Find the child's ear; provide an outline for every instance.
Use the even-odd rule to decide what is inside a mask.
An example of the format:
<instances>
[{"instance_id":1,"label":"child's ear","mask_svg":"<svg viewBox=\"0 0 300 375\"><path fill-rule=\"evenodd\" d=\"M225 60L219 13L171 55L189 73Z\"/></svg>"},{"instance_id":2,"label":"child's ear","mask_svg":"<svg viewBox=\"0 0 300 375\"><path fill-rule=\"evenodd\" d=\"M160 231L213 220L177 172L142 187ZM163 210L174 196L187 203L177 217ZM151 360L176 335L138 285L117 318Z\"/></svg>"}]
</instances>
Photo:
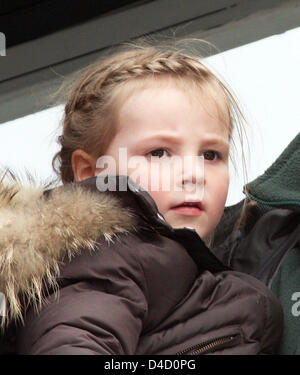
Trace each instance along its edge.
<instances>
[{"instance_id":1,"label":"child's ear","mask_svg":"<svg viewBox=\"0 0 300 375\"><path fill-rule=\"evenodd\" d=\"M93 177L94 177L95 173L96 163L96 159L91 155L80 149L78 149L73 152L72 157L72 167L75 180L76 181L82 181L88 178Z\"/></svg>"}]
</instances>

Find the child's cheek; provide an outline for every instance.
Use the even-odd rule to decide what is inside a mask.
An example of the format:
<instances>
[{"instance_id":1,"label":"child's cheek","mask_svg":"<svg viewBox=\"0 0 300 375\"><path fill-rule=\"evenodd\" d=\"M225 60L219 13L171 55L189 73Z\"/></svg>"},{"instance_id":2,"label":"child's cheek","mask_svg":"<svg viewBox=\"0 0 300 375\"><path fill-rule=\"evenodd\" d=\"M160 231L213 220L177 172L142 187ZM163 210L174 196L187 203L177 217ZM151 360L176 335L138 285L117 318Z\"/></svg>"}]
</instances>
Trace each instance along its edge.
<instances>
[{"instance_id":1,"label":"child's cheek","mask_svg":"<svg viewBox=\"0 0 300 375\"><path fill-rule=\"evenodd\" d=\"M149 165L147 171L147 178L148 184L143 187L149 194L155 202L160 212L163 213L164 209L164 205L167 203L170 192L169 186L171 182L168 180L169 176L163 176L162 170L158 169L158 165L152 164L154 165ZM164 181L163 178L167 179L167 181Z\"/></svg>"},{"instance_id":2,"label":"child's cheek","mask_svg":"<svg viewBox=\"0 0 300 375\"><path fill-rule=\"evenodd\" d=\"M154 192L155 196L161 191L163 187L163 183L162 179L163 175L161 165L159 165L159 163L152 162L148 162L147 165L143 166L143 168L141 168L139 172L140 178L141 183L140 184L144 189L148 191L151 196L151 192Z\"/></svg>"},{"instance_id":3,"label":"child's cheek","mask_svg":"<svg viewBox=\"0 0 300 375\"><path fill-rule=\"evenodd\" d=\"M216 212L217 216L222 214L224 209L227 197L229 184L229 178L227 173L223 173L225 174L220 175L218 181L217 179L217 183L213 184L211 187L213 198L216 204Z\"/></svg>"}]
</instances>

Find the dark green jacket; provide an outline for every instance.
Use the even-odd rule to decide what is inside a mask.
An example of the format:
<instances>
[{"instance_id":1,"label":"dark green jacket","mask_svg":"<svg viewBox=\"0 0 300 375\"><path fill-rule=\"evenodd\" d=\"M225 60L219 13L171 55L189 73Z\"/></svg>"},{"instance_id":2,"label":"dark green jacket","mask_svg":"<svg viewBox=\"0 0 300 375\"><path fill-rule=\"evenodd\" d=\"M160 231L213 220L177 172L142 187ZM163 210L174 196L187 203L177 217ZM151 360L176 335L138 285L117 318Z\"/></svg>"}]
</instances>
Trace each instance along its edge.
<instances>
[{"instance_id":1,"label":"dark green jacket","mask_svg":"<svg viewBox=\"0 0 300 375\"><path fill-rule=\"evenodd\" d=\"M236 270L248 273L267 284L280 300L284 311L284 331L278 354L300 354L300 132L276 160L263 174L247 185L249 196L256 204L250 206L244 225L239 230L234 230L234 225L241 212L243 201L235 205L226 208L222 219L217 229L213 252L228 266Z\"/></svg>"}]
</instances>

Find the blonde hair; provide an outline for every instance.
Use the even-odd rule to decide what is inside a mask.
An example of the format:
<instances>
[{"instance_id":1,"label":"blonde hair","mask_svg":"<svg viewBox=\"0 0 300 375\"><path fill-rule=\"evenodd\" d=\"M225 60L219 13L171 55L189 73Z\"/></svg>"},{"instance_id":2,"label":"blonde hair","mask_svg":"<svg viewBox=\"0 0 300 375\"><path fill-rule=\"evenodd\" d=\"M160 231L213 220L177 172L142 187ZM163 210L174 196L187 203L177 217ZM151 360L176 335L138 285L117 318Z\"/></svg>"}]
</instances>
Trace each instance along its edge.
<instances>
[{"instance_id":1,"label":"blonde hair","mask_svg":"<svg viewBox=\"0 0 300 375\"><path fill-rule=\"evenodd\" d=\"M110 56L97 61L92 65L79 72L79 78L72 82L66 93L66 101L63 119L63 132L59 139L61 149L54 157L52 163L54 169L60 176L63 183L73 182L74 178L71 160L73 152L77 149L81 149L98 157L104 155L107 148L117 132L116 121L117 106L119 89L130 83L140 82L144 80L167 78L189 83L196 86L206 92L215 100L219 113L222 112L227 121L229 139L233 144L232 135L234 123L238 126L237 130L241 140L243 131L242 124L243 115L234 97L228 88L200 61L199 57L183 53L176 49L157 46L132 46L128 49L119 51ZM220 94L223 98L225 103L225 109L220 107L219 102ZM56 162L60 162L57 170L56 166Z\"/></svg>"}]
</instances>

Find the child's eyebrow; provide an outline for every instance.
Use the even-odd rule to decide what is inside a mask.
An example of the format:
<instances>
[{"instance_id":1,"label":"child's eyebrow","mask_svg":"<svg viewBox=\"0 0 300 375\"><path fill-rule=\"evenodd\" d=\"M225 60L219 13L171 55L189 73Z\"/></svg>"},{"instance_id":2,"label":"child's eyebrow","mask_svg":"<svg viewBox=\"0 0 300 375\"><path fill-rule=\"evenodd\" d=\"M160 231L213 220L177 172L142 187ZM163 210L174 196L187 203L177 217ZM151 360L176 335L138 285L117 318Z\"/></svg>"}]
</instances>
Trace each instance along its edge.
<instances>
[{"instance_id":1,"label":"child's eyebrow","mask_svg":"<svg viewBox=\"0 0 300 375\"><path fill-rule=\"evenodd\" d=\"M139 142L144 142L157 141L168 142L177 143L177 144L181 143L181 139L179 137L170 135L171 134L165 135L160 134L156 135L150 136L140 140Z\"/></svg>"},{"instance_id":2,"label":"child's eyebrow","mask_svg":"<svg viewBox=\"0 0 300 375\"><path fill-rule=\"evenodd\" d=\"M146 142L157 141L167 142L171 143L180 144L183 140L179 137L168 134L166 135L161 134L157 134L157 135L150 136L139 140L140 143ZM207 146L220 145L224 147L229 147L229 142L224 139L225 138L214 136L208 136L210 137L205 137L201 138L201 143L202 143Z\"/></svg>"},{"instance_id":3,"label":"child's eyebrow","mask_svg":"<svg viewBox=\"0 0 300 375\"><path fill-rule=\"evenodd\" d=\"M214 136L213 137L209 137L205 138L205 136L202 140L202 142L206 145L210 146L215 145L222 145L224 147L229 147L229 142L223 138L222 137L218 137Z\"/></svg>"}]
</instances>

